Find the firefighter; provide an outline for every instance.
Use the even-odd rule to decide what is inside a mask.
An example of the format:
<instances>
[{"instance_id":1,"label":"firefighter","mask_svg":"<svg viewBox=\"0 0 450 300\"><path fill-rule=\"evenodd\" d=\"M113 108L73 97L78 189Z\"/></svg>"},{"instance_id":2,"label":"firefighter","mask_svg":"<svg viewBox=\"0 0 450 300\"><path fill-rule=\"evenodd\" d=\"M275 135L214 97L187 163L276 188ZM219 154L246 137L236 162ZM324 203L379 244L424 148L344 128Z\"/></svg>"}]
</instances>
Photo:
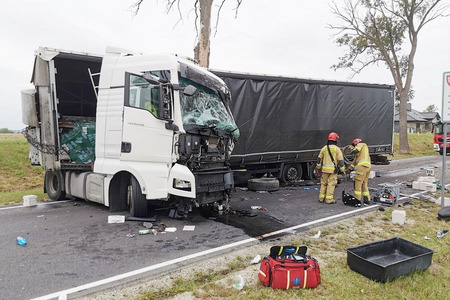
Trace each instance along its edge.
<instances>
[{"instance_id":1,"label":"firefighter","mask_svg":"<svg viewBox=\"0 0 450 300\"><path fill-rule=\"evenodd\" d=\"M368 185L368 181L371 169L371 162L368 148L367 144L362 142L362 139L356 138L352 142L352 152L355 156L353 161L347 169L346 173L350 173L356 166L356 173L354 177L355 182L354 185L354 195L356 199L360 201L362 206L363 202L370 205L370 195Z\"/></svg>"},{"instance_id":2,"label":"firefighter","mask_svg":"<svg viewBox=\"0 0 450 300\"><path fill-rule=\"evenodd\" d=\"M341 149L337 145L339 136L336 132L331 132L328 136L328 140L326 145L322 148L319 154L317 162L317 168L318 172L322 174L321 179L321 185L319 195L319 202L324 202L324 201L328 204L336 203L334 196L335 187L337 183L338 173L345 174L345 166L343 156Z\"/></svg>"}]
</instances>

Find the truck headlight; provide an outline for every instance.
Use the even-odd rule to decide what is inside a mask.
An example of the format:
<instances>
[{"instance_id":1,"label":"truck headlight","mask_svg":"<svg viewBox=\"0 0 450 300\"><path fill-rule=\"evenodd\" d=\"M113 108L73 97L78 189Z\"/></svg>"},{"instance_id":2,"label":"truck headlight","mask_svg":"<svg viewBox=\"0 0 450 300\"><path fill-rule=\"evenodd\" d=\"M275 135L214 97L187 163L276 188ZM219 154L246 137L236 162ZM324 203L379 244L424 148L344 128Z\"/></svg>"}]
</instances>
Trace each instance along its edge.
<instances>
[{"instance_id":1,"label":"truck headlight","mask_svg":"<svg viewBox=\"0 0 450 300\"><path fill-rule=\"evenodd\" d=\"M173 187L178 189L189 190L190 192L191 188L191 182L175 178L173 183Z\"/></svg>"}]
</instances>

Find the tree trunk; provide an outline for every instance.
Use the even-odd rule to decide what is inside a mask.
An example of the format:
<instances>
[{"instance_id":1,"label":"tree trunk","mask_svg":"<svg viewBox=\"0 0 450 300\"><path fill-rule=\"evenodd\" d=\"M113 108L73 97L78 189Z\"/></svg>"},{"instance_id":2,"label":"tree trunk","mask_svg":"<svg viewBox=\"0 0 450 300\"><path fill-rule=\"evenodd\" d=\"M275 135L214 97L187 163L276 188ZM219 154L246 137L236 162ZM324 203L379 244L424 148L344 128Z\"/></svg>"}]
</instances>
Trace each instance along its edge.
<instances>
[{"instance_id":1,"label":"tree trunk","mask_svg":"<svg viewBox=\"0 0 450 300\"><path fill-rule=\"evenodd\" d=\"M407 90L403 89L401 89L400 94L399 117L399 153L404 154L408 154L410 153L408 137L407 132L407 102L408 94Z\"/></svg>"},{"instance_id":2,"label":"tree trunk","mask_svg":"<svg viewBox=\"0 0 450 300\"><path fill-rule=\"evenodd\" d=\"M213 0L199 0L200 8L200 33L199 37L198 42L194 50L195 58L198 62L200 66L208 68L209 67L210 45L211 21L211 11Z\"/></svg>"}]
</instances>

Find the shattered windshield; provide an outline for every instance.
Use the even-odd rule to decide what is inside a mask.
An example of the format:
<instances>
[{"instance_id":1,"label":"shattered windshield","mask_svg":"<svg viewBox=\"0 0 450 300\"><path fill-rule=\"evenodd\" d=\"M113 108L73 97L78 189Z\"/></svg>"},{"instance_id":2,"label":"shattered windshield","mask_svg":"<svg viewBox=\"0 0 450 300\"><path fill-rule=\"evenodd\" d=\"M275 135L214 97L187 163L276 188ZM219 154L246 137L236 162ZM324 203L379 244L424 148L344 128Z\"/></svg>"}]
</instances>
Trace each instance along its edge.
<instances>
[{"instance_id":1,"label":"shattered windshield","mask_svg":"<svg viewBox=\"0 0 450 300\"><path fill-rule=\"evenodd\" d=\"M197 93L192 96L187 96L180 92L180 97L183 121L183 125L194 125L210 127L228 131L232 131L235 138L239 137L239 131L232 116L227 108L218 94L211 90L190 80L180 76L179 80L180 86L186 86L191 85L197 88Z\"/></svg>"}]
</instances>

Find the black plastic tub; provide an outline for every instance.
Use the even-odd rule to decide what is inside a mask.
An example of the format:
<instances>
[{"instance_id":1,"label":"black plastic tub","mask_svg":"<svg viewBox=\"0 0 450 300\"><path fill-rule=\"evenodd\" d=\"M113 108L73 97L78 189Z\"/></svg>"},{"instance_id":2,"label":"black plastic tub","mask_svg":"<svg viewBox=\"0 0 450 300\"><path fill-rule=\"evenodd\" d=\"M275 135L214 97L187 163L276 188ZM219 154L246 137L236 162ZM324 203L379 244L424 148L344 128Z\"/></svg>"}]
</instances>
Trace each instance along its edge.
<instances>
[{"instance_id":1,"label":"black plastic tub","mask_svg":"<svg viewBox=\"0 0 450 300\"><path fill-rule=\"evenodd\" d=\"M391 239L385 240L363 245L352 247L347 249L347 263L351 269L373 280L381 282L391 281L401 276L409 274L413 272L427 269L431 265L432 257L434 251L401 238L396 237Z\"/></svg>"}]
</instances>

